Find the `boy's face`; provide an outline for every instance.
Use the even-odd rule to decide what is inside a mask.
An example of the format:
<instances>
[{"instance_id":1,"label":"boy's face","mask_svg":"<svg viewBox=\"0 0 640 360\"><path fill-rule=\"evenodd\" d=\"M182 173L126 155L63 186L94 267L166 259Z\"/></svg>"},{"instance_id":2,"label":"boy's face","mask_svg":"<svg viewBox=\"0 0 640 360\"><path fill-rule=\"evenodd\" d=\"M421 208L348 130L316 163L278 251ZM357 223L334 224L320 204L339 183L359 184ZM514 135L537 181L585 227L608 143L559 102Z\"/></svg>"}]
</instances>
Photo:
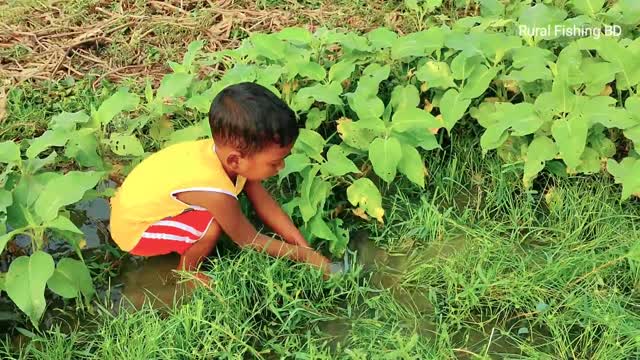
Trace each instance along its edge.
<instances>
[{"instance_id":1,"label":"boy's face","mask_svg":"<svg viewBox=\"0 0 640 360\"><path fill-rule=\"evenodd\" d=\"M275 143L250 156L241 159L238 169L238 174L244 176L247 180L260 181L276 175L281 170L284 168L284 158L290 154L293 144L283 147Z\"/></svg>"}]
</instances>

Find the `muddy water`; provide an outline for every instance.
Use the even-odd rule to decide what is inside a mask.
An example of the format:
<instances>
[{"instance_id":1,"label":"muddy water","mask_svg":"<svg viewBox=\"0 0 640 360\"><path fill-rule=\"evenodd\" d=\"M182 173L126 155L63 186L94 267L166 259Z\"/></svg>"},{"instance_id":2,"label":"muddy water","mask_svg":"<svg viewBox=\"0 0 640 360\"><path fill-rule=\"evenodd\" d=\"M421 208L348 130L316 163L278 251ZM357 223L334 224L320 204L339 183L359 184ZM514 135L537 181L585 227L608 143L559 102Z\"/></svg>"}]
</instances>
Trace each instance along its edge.
<instances>
[{"instance_id":1,"label":"muddy water","mask_svg":"<svg viewBox=\"0 0 640 360\"><path fill-rule=\"evenodd\" d=\"M89 201L82 202L77 205L72 213L71 219L80 229L85 234L86 246L87 249L95 248L102 244L106 244L109 240L108 223L110 212L109 204L107 200L100 198Z\"/></svg>"},{"instance_id":2,"label":"muddy water","mask_svg":"<svg viewBox=\"0 0 640 360\"><path fill-rule=\"evenodd\" d=\"M467 236L454 236L433 242L426 246L416 248L407 253L394 253L385 251L370 240L367 233L359 232L352 237L349 247L356 255L357 263L363 266L366 273L370 273L370 284L377 288L390 291L395 301L415 314L416 318L405 321L402 326L427 338L436 339L439 330L436 321L434 307L426 294L416 289L408 289L402 286L403 277L410 267L437 259L448 258L467 250ZM501 355L522 353L513 338L519 329L526 329L530 341L539 343L543 337L539 331L529 330L525 325L513 321L509 324L501 324L493 321L482 324L470 324L459 330L450 329L450 340L455 349L454 353L457 358L464 359L477 358L474 354L491 358L501 358ZM330 343L334 348L347 339L352 329L354 320L346 319L334 319L318 324L319 330L330 337Z\"/></svg>"},{"instance_id":3,"label":"muddy water","mask_svg":"<svg viewBox=\"0 0 640 360\"><path fill-rule=\"evenodd\" d=\"M181 279L179 274L174 271L178 265L179 255L175 254L169 255L152 257L129 262L123 266L120 276L115 279L114 283L121 284L121 289L120 294L122 298L121 305L125 308L133 310L141 308L145 302L149 303L153 308L160 309L164 308L169 309L174 304L180 303L192 291L192 287L187 286Z\"/></svg>"}]
</instances>

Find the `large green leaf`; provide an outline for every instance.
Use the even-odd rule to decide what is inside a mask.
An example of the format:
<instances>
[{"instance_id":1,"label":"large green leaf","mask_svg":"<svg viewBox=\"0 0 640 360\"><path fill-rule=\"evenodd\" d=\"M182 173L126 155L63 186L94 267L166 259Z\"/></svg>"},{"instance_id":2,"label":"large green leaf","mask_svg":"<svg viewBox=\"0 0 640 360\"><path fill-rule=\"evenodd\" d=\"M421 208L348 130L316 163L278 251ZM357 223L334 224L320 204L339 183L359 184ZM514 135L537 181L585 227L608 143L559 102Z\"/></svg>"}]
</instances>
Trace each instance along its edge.
<instances>
[{"instance_id":1,"label":"large green leaf","mask_svg":"<svg viewBox=\"0 0 640 360\"><path fill-rule=\"evenodd\" d=\"M465 82L460 92L460 96L465 99L473 99L483 94L488 88L491 82L496 78L497 74L501 69L501 66L489 68L482 64L477 66L473 72Z\"/></svg>"},{"instance_id":2,"label":"large green leaf","mask_svg":"<svg viewBox=\"0 0 640 360\"><path fill-rule=\"evenodd\" d=\"M528 147L524 165L523 183L527 187L531 186L531 182L544 167L546 162L555 158L558 152L556 144L549 138L545 136L538 136L530 143Z\"/></svg>"},{"instance_id":3,"label":"large green leaf","mask_svg":"<svg viewBox=\"0 0 640 360\"><path fill-rule=\"evenodd\" d=\"M390 67L388 64L383 66L377 63L371 63L364 69L361 77L359 78L357 87L356 92L361 92L365 94L372 95L377 95L380 83L388 78L390 74Z\"/></svg>"},{"instance_id":4,"label":"large green leaf","mask_svg":"<svg viewBox=\"0 0 640 360\"><path fill-rule=\"evenodd\" d=\"M310 158L317 160L319 162L323 161L321 154L323 150L325 143L325 139L318 133L312 130L306 129L300 129L299 135L294 145L294 149L305 154Z\"/></svg>"},{"instance_id":5,"label":"large green leaf","mask_svg":"<svg viewBox=\"0 0 640 360\"><path fill-rule=\"evenodd\" d=\"M622 200L626 200L632 195L640 196L640 160L630 157L625 158L619 163L612 159L609 159L607 163L607 171L615 177L615 183L623 185L622 194Z\"/></svg>"},{"instance_id":6,"label":"large green leaf","mask_svg":"<svg viewBox=\"0 0 640 360\"><path fill-rule=\"evenodd\" d=\"M341 256L346 249L349 242L349 231L343 227L343 221L338 218L333 219L331 226L336 239L330 242L329 247L330 252L336 256Z\"/></svg>"},{"instance_id":7,"label":"large green leaf","mask_svg":"<svg viewBox=\"0 0 640 360\"><path fill-rule=\"evenodd\" d=\"M569 168L574 170L581 164L581 157L585 147L589 126L588 120L581 116L573 115L566 119L556 120L552 126L552 134L559 148L560 154Z\"/></svg>"},{"instance_id":8,"label":"large green leaf","mask_svg":"<svg viewBox=\"0 0 640 360\"><path fill-rule=\"evenodd\" d=\"M311 80L321 81L326 77L327 73L324 67L319 64L315 62L307 62L298 66L298 73L304 77Z\"/></svg>"},{"instance_id":9,"label":"large green leaf","mask_svg":"<svg viewBox=\"0 0 640 360\"><path fill-rule=\"evenodd\" d=\"M631 113L623 108L619 108L615 106L617 102L614 98L607 96L597 96L592 98L582 97L577 98L574 114L579 114L588 120L590 126L597 123L601 124L608 128L614 128L625 129L640 125L640 120L633 118Z\"/></svg>"},{"instance_id":10,"label":"large green leaf","mask_svg":"<svg viewBox=\"0 0 640 360\"><path fill-rule=\"evenodd\" d=\"M276 35L279 39L287 41L299 45L304 45L308 44L312 41L313 37L309 30L301 27L288 27L279 31Z\"/></svg>"},{"instance_id":11,"label":"large green leaf","mask_svg":"<svg viewBox=\"0 0 640 360\"><path fill-rule=\"evenodd\" d=\"M360 178L351 184L347 189L347 197L350 203L354 206L358 206L364 210L369 215L381 222L383 221L384 211L382 208L382 197L378 189L370 179L366 178Z\"/></svg>"},{"instance_id":12,"label":"large green leaf","mask_svg":"<svg viewBox=\"0 0 640 360\"><path fill-rule=\"evenodd\" d=\"M161 103L169 99L186 95L189 87L194 79L194 75L185 73L171 73L163 76L159 87L157 91L155 101Z\"/></svg>"},{"instance_id":13,"label":"large green leaf","mask_svg":"<svg viewBox=\"0 0 640 360\"><path fill-rule=\"evenodd\" d=\"M549 50L539 47L525 46L512 50L512 66L515 68L523 68L529 65L534 64L546 65L548 62L553 60L554 53Z\"/></svg>"},{"instance_id":14,"label":"large green leaf","mask_svg":"<svg viewBox=\"0 0 640 360\"><path fill-rule=\"evenodd\" d=\"M80 130L76 135L70 138L65 149L65 156L75 159L80 166L102 168L103 164L102 158L97 154L98 142L95 135L91 132L82 134Z\"/></svg>"},{"instance_id":15,"label":"large green leaf","mask_svg":"<svg viewBox=\"0 0 640 360\"><path fill-rule=\"evenodd\" d=\"M42 221L32 210L33 205L51 181L61 176L60 174L53 172L44 172L36 175L22 176L17 185L13 191L13 204L7 208L7 221L9 225L15 229L28 226L36 226L41 225Z\"/></svg>"},{"instance_id":16,"label":"large green leaf","mask_svg":"<svg viewBox=\"0 0 640 360\"><path fill-rule=\"evenodd\" d=\"M492 16L499 17L504 14L505 6L501 1L497 0L481 0L479 1L481 12L482 17L488 17Z\"/></svg>"},{"instance_id":17,"label":"large green leaf","mask_svg":"<svg viewBox=\"0 0 640 360\"><path fill-rule=\"evenodd\" d=\"M383 135L386 131L385 126L383 121L379 119L372 119L356 121L355 122L349 119L342 119L337 121L337 130L344 142L346 144L360 150L368 150L372 141L377 137Z\"/></svg>"},{"instance_id":18,"label":"large green leaf","mask_svg":"<svg viewBox=\"0 0 640 360\"><path fill-rule=\"evenodd\" d=\"M456 29L447 35L445 42L445 46L452 49L460 51L462 55L469 58L475 56L484 57L483 44L486 43L485 39L488 34L480 33L472 33L470 34L460 29Z\"/></svg>"},{"instance_id":19,"label":"large green leaf","mask_svg":"<svg viewBox=\"0 0 640 360\"><path fill-rule=\"evenodd\" d=\"M319 238L332 241L336 241L336 237L329 226L325 222L322 218L322 214L323 213L319 212L310 220L309 225L310 230L313 235Z\"/></svg>"},{"instance_id":20,"label":"large green leaf","mask_svg":"<svg viewBox=\"0 0 640 360\"><path fill-rule=\"evenodd\" d=\"M427 83L430 88L440 88L445 89L456 86L449 66L446 62L428 61L417 69L416 76L419 80Z\"/></svg>"},{"instance_id":21,"label":"large green leaf","mask_svg":"<svg viewBox=\"0 0 640 360\"><path fill-rule=\"evenodd\" d=\"M49 125L49 128L53 130L70 131L76 130L77 124L82 124L88 122L90 118L84 111L73 112L75 113L63 112L57 115L53 116Z\"/></svg>"},{"instance_id":22,"label":"large green leaf","mask_svg":"<svg viewBox=\"0 0 640 360\"><path fill-rule=\"evenodd\" d=\"M600 12L606 0L571 0L572 6L576 9L578 13L586 15L593 17Z\"/></svg>"},{"instance_id":23,"label":"large green leaf","mask_svg":"<svg viewBox=\"0 0 640 360\"><path fill-rule=\"evenodd\" d=\"M417 12L421 10L419 6L418 5L418 0L404 0L404 4L406 8L412 11Z\"/></svg>"},{"instance_id":24,"label":"large green leaf","mask_svg":"<svg viewBox=\"0 0 640 360\"><path fill-rule=\"evenodd\" d=\"M614 156L616 152L616 146L614 142L610 139L607 136L603 131L604 129L598 131L594 126L588 137L588 142L590 147L598 153L601 158L610 158Z\"/></svg>"},{"instance_id":25,"label":"large green leaf","mask_svg":"<svg viewBox=\"0 0 640 360\"><path fill-rule=\"evenodd\" d=\"M406 175L409 180L421 187L424 187L425 167L419 152L413 147L407 144L403 143L401 145L402 156L400 161L398 164L398 169L402 174Z\"/></svg>"},{"instance_id":26,"label":"large green leaf","mask_svg":"<svg viewBox=\"0 0 640 360\"><path fill-rule=\"evenodd\" d=\"M72 204L80 200L86 191L94 188L101 179L102 173L98 172L83 172L71 171L64 175L58 175L54 178L48 181L46 188L44 188L35 202L34 209L37 215L44 221L48 221L56 218L61 207Z\"/></svg>"},{"instance_id":27,"label":"large green leaf","mask_svg":"<svg viewBox=\"0 0 640 360\"><path fill-rule=\"evenodd\" d=\"M38 323L46 307L46 303L44 295L45 287L47 282L54 272L55 265L51 255L41 251L37 251L29 257L22 256L14 260L10 265L7 273L5 286L9 297L18 307L22 311L28 315L33 325L38 328Z\"/></svg>"},{"instance_id":28,"label":"large green leaf","mask_svg":"<svg viewBox=\"0 0 640 360\"><path fill-rule=\"evenodd\" d=\"M0 255L4 250L5 248L7 243L16 235L18 234L18 231L11 231L5 234L1 235L0 236Z\"/></svg>"},{"instance_id":29,"label":"large green leaf","mask_svg":"<svg viewBox=\"0 0 640 360\"><path fill-rule=\"evenodd\" d=\"M640 83L640 67L637 60L638 58L636 53L632 52L629 48L625 48L622 44L615 39L610 37L605 37L598 39L598 53L603 59L612 63L618 68L616 87L623 90L627 89Z\"/></svg>"},{"instance_id":30,"label":"large green leaf","mask_svg":"<svg viewBox=\"0 0 640 360\"><path fill-rule=\"evenodd\" d=\"M168 146L182 142L195 140L206 137L210 133L208 128L208 124L204 121L203 121L191 126L190 126L174 131L169 137L168 141L163 146Z\"/></svg>"},{"instance_id":31,"label":"large green leaf","mask_svg":"<svg viewBox=\"0 0 640 360\"><path fill-rule=\"evenodd\" d=\"M384 112L384 103L377 95L369 93L365 91L357 91L353 93L346 94L349 105L353 111L357 114L359 119L377 119L381 117Z\"/></svg>"},{"instance_id":32,"label":"large green leaf","mask_svg":"<svg viewBox=\"0 0 640 360\"><path fill-rule=\"evenodd\" d=\"M541 114L545 114L550 117L553 115L559 115L562 113L570 113L575 107L577 96L561 83L554 82L552 86L552 91L543 93L538 96L535 101L534 104L536 108Z\"/></svg>"},{"instance_id":33,"label":"large green leaf","mask_svg":"<svg viewBox=\"0 0 640 360\"><path fill-rule=\"evenodd\" d=\"M257 33L250 36L251 43L253 44L256 50L258 55L265 57L272 60L279 60L284 58L286 50L286 45L283 41L279 39L277 34L267 34Z\"/></svg>"},{"instance_id":34,"label":"large green leaf","mask_svg":"<svg viewBox=\"0 0 640 360\"><path fill-rule=\"evenodd\" d=\"M503 33L476 32L466 33L459 31L455 31L448 35L445 41L446 46L453 49L458 50L467 57L482 56L490 60L494 63L500 62L508 52L521 47L522 41L520 37L502 34Z\"/></svg>"},{"instance_id":35,"label":"large green leaf","mask_svg":"<svg viewBox=\"0 0 640 360\"><path fill-rule=\"evenodd\" d=\"M388 183L391 183L395 177L398 165L402 157L402 151L400 143L395 137L385 138L376 138L371 144L369 151L369 159L372 163L374 172L382 179Z\"/></svg>"},{"instance_id":36,"label":"large green leaf","mask_svg":"<svg viewBox=\"0 0 640 360\"><path fill-rule=\"evenodd\" d=\"M380 49L392 47L394 43L398 37L397 33L394 32L384 27L379 27L367 33L366 36L373 47L377 49Z\"/></svg>"},{"instance_id":37,"label":"large green leaf","mask_svg":"<svg viewBox=\"0 0 640 360\"><path fill-rule=\"evenodd\" d=\"M57 294L65 298L77 298L79 294L83 294L89 300L95 293L95 291L89 270L82 261L69 258L64 258L59 261L55 270L47 283L48 287Z\"/></svg>"},{"instance_id":38,"label":"large green leaf","mask_svg":"<svg viewBox=\"0 0 640 360\"><path fill-rule=\"evenodd\" d=\"M556 62L556 71L554 83L559 84L562 86L576 86L584 83L586 79L584 73L582 72L583 56L578 45L574 42L562 49Z\"/></svg>"},{"instance_id":39,"label":"large green leaf","mask_svg":"<svg viewBox=\"0 0 640 360\"><path fill-rule=\"evenodd\" d=\"M305 128L311 130L315 130L326 120L327 116L327 110L320 110L314 107L306 114Z\"/></svg>"},{"instance_id":40,"label":"large green leaf","mask_svg":"<svg viewBox=\"0 0 640 360\"><path fill-rule=\"evenodd\" d=\"M334 81L328 84L317 84L310 87L306 87L301 89L296 93L295 97L301 99L297 101L299 101L310 98L314 100L336 105L342 105L343 103L340 97L342 93L342 87L339 82Z\"/></svg>"},{"instance_id":41,"label":"large green leaf","mask_svg":"<svg viewBox=\"0 0 640 360\"><path fill-rule=\"evenodd\" d=\"M285 70L281 65L273 64L257 70L257 83L265 85L271 85L276 83L280 78Z\"/></svg>"},{"instance_id":42,"label":"large green leaf","mask_svg":"<svg viewBox=\"0 0 640 360\"><path fill-rule=\"evenodd\" d=\"M543 125L544 121L534 110L534 106L529 103L520 103L516 104L506 103L498 103L484 106L471 114L487 129L481 137L481 146L484 152L499 147L507 139L508 135L507 130L510 128L515 136L523 136L531 134L535 132Z\"/></svg>"},{"instance_id":43,"label":"large green leaf","mask_svg":"<svg viewBox=\"0 0 640 360\"><path fill-rule=\"evenodd\" d=\"M355 64L350 60L345 59L340 61L330 67L329 71L328 78L330 82L334 81L339 83L349 78L351 74L355 69Z\"/></svg>"},{"instance_id":44,"label":"large green leaf","mask_svg":"<svg viewBox=\"0 0 640 360\"><path fill-rule=\"evenodd\" d=\"M194 73L197 69L193 64L201 50L204 47L205 43L203 40L197 40L189 43L186 54L184 54L182 63L180 67L176 72L183 72Z\"/></svg>"},{"instance_id":45,"label":"large green leaf","mask_svg":"<svg viewBox=\"0 0 640 360\"><path fill-rule=\"evenodd\" d=\"M404 108L414 108L419 105L420 101L420 97L418 89L414 85L408 84L404 86L398 84L392 91L390 103L396 110Z\"/></svg>"},{"instance_id":46,"label":"large green leaf","mask_svg":"<svg viewBox=\"0 0 640 360\"><path fill-rule=\"evenodd\" d=\"M551 80L553 76L551 71L545 64L533 63L527 65L520 70L512 70L505 78L515 80L521 82L533 82L537 80Z\"/></svg>"},{"instance_id":47,"label":"large green leaf","mask_svg":"<svg viewBox=\"0 0 640 360\"><path fill-rule=\"evenodd\" d=\"M392 135L397 138L402 144L406 144L415 147L419 147L427 151L436 149L441 147L440 146L434 134L429 131L425 130L418 130L416 131L409 131L401 133L392 131Z\"/></svg>"},{"instance_id":48,"label":"large green leaf","mask_svg":"<svg viewBox=\"0 0 640 360\"><path fill-rule=\"evenodd\" d=\"M20 160L20 150L19 145L12 141L5 141L0 143L0 163L18 163Z\"/></svg>"},{"instance_id":49,"label":"large green leaf","mask_svg":"<svg viewBox=\"0 0 640 360\"><path fill-rule=\"evenodd\" d=\"M425 110L418 108L402 108L395 112L392 118L391 129L398 132L404 132L412 130L423 131L433 128L438 128L442 125L437 121L435 117Z\"/></svg>"},{"instance_id":50,"label":"large green leaf","mask_svg":"<svg viewBox=\"0 0 640 360\"><path fill-rule=\"evenodd\" d=\"M640 149L640 125L625 130L624 133L625 137L632 141L633 142L636 149Z\"/></svg>"},{"instance_id":51,"label":"large green leaf","mask_svg":"<svg viewBox=\"0 0 640 360\"><path fill-rule=\"evenodd\" d=\"M67 231L79 234L83 234L83 232L79 229L77 227L70 219L64 216L60 215L58 217L51 221L45 224L46 227L62 231Z\"/></svg>"},{"instance_id":52,"label":"large green leaf","mask_svg":"<svg viewBox=\"0 0 640 360\"><path fill-rule=\"evenodd\" d=\"M518 18L518 22L521 26L525 26L527 30L525 31L523 35L527 35L532 34L532 37L539 39L547 39L547 40L556 38L560 35L553 31L544 32L540 30L549 28L553 29L555 25L559 23L566 18L567 14L566 11L556 7L549 6L539 3L532 7L525 6Z\"/></svg>"},{"instance_id":53,"label":"large green leaf","mask_svg":"<svg viewBox=\"0 0 640 360\"><path fill-rule=\"evenodd\" d=\"M581 164L576 168L576 172L588 174L592 174L600 172L601 168L601 160L599 155L597 151L590 147L585 147L585 148L581 157Z\"/></svg>"},{"instance_id":54,"label":"large green leaf","mask_svg":"<svg viewBox=\"0 0 640 360\"><path fill-rule=\"evenodd\" d=\"M326 181L316 176L318 167L313 167L304 175L303 188L309 188L303 191L299 204L299 208L304 222L307 223L313 216L319 212L321 212L325 202L331 191L331 185Z\"/></svg>"},{"instance_id":55,"label":"large green leaf","mask_svg":"<svg viewBox=\"0 0 640 360\"><path fill-rule=\"evenodd\" d=\"M320 169L320 165L315 164L307 170L302 172L303 181L299 188L303 200L305 199L309 199L313 193L312 192L312 188L316 179L321 180L316 176Z\"/></svg>"},{"instance_id":56,"label":"large green leaf","mask_svg":"<svg viewBox=\"0 0 640 360\"><path fill-rule=\"evenodd\" d=\"M631 116L633 116L639 123L640 121L640 96L631 96L626 99L625 103L625 107Z\"/></svg>"},{"instance_id":57,"label":"large green leaf","mask_svg":"<svg viewBox=\"0 0 640 360\"><path fill-rule=\"evenodd\" d=\"M306 167L311 165L311 162L306 154L300 153L295 153L290 155L285 158L285 165L283 169L279 173L279 183L291 173L298 173L305 169Z\"/></svg>"},{"instance_id":58,"label":"large green leaf","mask_svg":"<svg viewBox=\"0 0 640 360\"><path fill-rule=\"evenodd\" d=\"M140 156L144 155L144 149L139 141L136 136L132 135L125 135L121 134L113 133L110 139L110 147L113 152L114 153L121 156Z\"/></svg>"},{"instance_id":59,"label":"large green leaf","mask_svg":"<svg viewBox=\"0 0 640 360\"><path fill-rule=\"evenodd\" d=\"M40 136L34 139L29 147L26 151L27 157L31 159L35 158L41 153L47 149L54 146L64 146L73 134L73 132L62 130L48 130Z\"/></svg>"},{"instance_id":60,"label":"large green leaf","mask_svg":"<svg viewBox=\"0 0 640 360\"><path fill-rule=\"evenodd\" d=\"M341 148L337 145L332 145L329 149L327 153L327 161L322 165L322 169L326 172L334 176L341 176L345 175L349 173L358 173L360 172L353 162L349 159Z\"/></svg>"},{"instance_id":61,"label":"large green leaf","mask_svg":"<svg viewBox=\"0 0 640 360\"><path fill-rule=\"evenodd\" d=\"M462 118L469 106L472 100L465 98L455 89L450 89L443 95L439 105L445 127L449 133L456 123L456 122Z\"/></svg>"},{"instance_id":62,"label":"large green leaf","mask_svg":"<svg viewBox=\"0 0 640 360\"><path fill-rule=\"evenodd\" d=\"M0 188L0 214L4 213L9 206L13 203L13 199L12 192L9 191L2 188Z\"/></svg>"},{"instance_id":63,"label":"large green leaf","mask_svg":"<svg viewBox=\"0 0 640 360\"><path fill-rule=\"evenodd\" d=\"M635 0L618 0L612 4L611 8L619 12L621 18L621 22L628 25L635 26L640 25L640 4Z\"/></svg>"},{"instance_id":64,"label":"large green leaf","mask_svg":"<svg viewBox=\"0 0 640 360\"><path fill-rule=\"evenodd\" d=\"M360 35L353 32L349 32L345 33L336 33L333 40L343 46L344 53L361 52L368 52L371 50L368 43L366 38Z\"/></svg>"},{"instance_id":65,"label":"large green leaf","mask_svg":"<svg viewBox=\"0 0 640 360\"><path fill-rule=\"evenodd\" d=\"M615 64L607 62L599 62L588 60L590 61L583 61L581 70L586 79L585 84L586 82L585 94L592 96L596 96L602 92L606 85L614 81L618 68Z\"/></svg>"},{"instance_id":66,"label":"large green leaf","mask_svg":"<svg viewBox=\"0 0 640 360\"><path fill-rule=\"evenodd\" d=\"M98 110L94 113L92 115L97 122L103 126L109 123L115 116L123 111L129 111L135 109L139 103L139 98L137 95L130 93L127 88L120 88L117 92L112 95L99 106Z\"/></svg>"},{"instance_id":67,"label":"large green leaf","mask_svg":"<svg viewBox=\"0 0 640 360\"><path fill-rule=\"evenodd\" d=\"M624 132L625 137L633 141L634 145L636 149L640 149L640 97L636 96L630 96L625 102L625 107L628 112L638 123L638 125L628 128Z\"/></svg>"},{"instance_id":68,"label":"large green leaf","mask_svg":"<svg viewBox=\"0 0 640 360\"><path fill-rule=\"evenodd\" d=\"M257 78L257 73L258 67L253 64L249 64L237 63L229 70L227 70L222 78L220 83L216 83L212 84L212 87L220 91L227 85L237 84L243 82L254 82ZM218 93L212 91L212 93L214 96Z\"/></svg>"},{"instance_id":69,"label":"large green leaf","mask_svg":"<svg viewBox=\"0 0 640 360\"><path fill-rule=\"evenodd\" d=\"M454 58L451 64L452 78L459 80L465 79L471 75L474 71L477 66L481 64L482 59L481 56L469 56L465 53L461 52Z\"/></svg>"},{"instance_id":70,"label":"large green leaf","mask_svg":"<svg viewBox=\"0 0 640 360\"><path fill-rule=\"evenodd\" d=\"M441 28L437 27L433 27L428 30L409 34L398 38L393 44L391 48L391 57L395 60L410 57L419 57L426 56L437 50L441 49L444 45L445 31Z\"/></svg>"}]
</instances>

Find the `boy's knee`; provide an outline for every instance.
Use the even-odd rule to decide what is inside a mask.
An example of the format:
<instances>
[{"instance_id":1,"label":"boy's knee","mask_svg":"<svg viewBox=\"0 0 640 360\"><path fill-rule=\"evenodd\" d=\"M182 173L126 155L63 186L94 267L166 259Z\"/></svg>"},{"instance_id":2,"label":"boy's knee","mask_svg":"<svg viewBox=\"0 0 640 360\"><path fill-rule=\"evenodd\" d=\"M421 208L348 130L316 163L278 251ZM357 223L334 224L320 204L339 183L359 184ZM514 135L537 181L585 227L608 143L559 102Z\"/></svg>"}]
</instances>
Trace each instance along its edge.
<instances>
[{"instance_id":1,"label":"boy's knee","mask_svg":"<svg viewBox=\"0 0 640 360\"><path fill-rule=\"evenodd\" d=\"M210 243L214 242L218 239L221 234L221 228L218 223L214 220L212 220L212 222L200 240L200 242Z\"/></svg>"}]
</instances>

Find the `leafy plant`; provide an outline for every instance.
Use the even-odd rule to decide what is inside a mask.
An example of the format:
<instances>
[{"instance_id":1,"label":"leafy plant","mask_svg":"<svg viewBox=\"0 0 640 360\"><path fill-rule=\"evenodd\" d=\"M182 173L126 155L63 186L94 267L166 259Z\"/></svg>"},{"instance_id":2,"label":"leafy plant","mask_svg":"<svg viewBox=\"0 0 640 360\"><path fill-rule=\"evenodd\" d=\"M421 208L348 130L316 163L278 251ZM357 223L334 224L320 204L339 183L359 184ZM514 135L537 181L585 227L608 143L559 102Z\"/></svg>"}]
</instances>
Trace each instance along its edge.
<instances>
[{"instance_id":1,"label":"leafy plant","mask_svg":"<svg viewBox=\"0 0 640 360\"><path fill-rule=\"evenodd\" d=\"M479 1L482 16L462 18L449 26L441 25L401 36L383 27L364 34L321 28L314 32L294 26L272 34L254 33L237 48L205 55L202 41L191 43L181 63L170 63L173 72L165 76L155 90L149 82L140 96L123 87L90 112L63 113L53 117L45 134L24 143L0 142L0 163L5 164L0 180L0 251L17 234L31 236L33 255L15 260L3 286L15 302L36 323L43 310L41 295L46 285L61 296L92 295L83 263L64 258L56 265L42 250L50 230L61 234L76 246L80 232L69 219L64 209L85 197L111 195L94 191L96 184L119 169L123 163L130 166L144 158L148 152L183 141L207 137L206 116L213 98L228 85L247 81L260 83L285 100L298 114L303 127L278 181L292 183L293 197L283 208L300 224L309 241L326 240L333 255L341 255L350 238L334 208L336 201L351 205L351 214L384 223L383 193L401 176L421 188L426 184L428 152L440 147L436 138L454 134L460 123L484 129L479 139L484 154L496 150L505 161L521 168L523 184L529 188L544 168L573 174L591 174L606 170L622 185L622 199L640 194L637 146L640 142L640 65L640 40L633 35L640 18L629 0L610 5L600 1L571 1L569 9L580 16L572 17L565 9L541 3L532 6L526 2ZM610 23L614 18L622 24L625 36L618 38L609 36L578 38L522 33L521 28ZM423 18L437 10L441 1L405 1L406 7ZM221 75L199 76L202 65L228 69ZM62 175L59 160L73 161L75 169ZM29 280L30 287L19 291L16 283Z\"/></svg>"}]
</instances>

